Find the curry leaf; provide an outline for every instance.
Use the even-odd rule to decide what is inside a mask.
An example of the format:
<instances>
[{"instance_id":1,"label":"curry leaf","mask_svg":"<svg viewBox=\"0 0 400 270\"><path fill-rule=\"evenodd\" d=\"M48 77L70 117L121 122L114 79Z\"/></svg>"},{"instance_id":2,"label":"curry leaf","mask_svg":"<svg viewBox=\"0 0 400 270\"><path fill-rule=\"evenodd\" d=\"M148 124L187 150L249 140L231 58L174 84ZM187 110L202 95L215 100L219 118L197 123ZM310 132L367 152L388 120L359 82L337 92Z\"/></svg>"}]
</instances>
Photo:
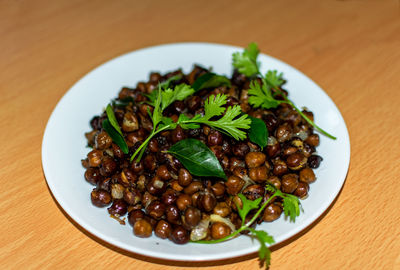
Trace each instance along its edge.
<instances>
[{"instance_id":1,"label":"curry leaf","mask_svg":"<svg viewBox=\"0 0 400 270\"><path fill-rule=\"evenodd\" d=\"M255 143L260 146L261 150L267 145L268 139L269 133L268 135L268 130L263 120L253 117L249 116L251 120L250 128L249 131L248 135L251 142Z\"/></svg>"},{"instance_id":2,"label":"curry leaf","mask_svg":"<svg viewBox=\"0 0 400 270\"><path fill-rule=\"evenodd\" d=\"M109 120L110 119L104 119L102 123L103 128L111 138L113 142L117 144L125 154L128 154L129 150L129 149L125 141L123 136L113 127Z\"/></svg>"},{"instance_id":3,"label":"curry leaf","mask_svg":"<svg viewBox=\"0 0 400 270\"><path fill-rule=\"evenodd\" d=\"M197 78L193 84L192 86L195 91L198 91L202 89L222 86L225 85L229 87L231 86L231 82L230 81L227 77L213 73L205 73Z\"/></svg>"}]
</instances>

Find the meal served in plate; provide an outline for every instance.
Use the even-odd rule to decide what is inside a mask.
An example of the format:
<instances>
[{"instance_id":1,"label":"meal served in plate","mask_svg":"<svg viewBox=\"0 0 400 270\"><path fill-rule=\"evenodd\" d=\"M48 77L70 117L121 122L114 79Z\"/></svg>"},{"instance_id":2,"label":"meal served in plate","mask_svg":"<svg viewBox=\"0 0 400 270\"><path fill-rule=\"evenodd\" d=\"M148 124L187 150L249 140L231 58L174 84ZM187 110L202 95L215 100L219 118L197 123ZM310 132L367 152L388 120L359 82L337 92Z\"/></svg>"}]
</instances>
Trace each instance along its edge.
<instances>
[{"instance_id":1,"label":"meal served in plate","mask_svg":"<svg viewBox=\"0 0 400 270\"><path fill-rule=\"evenodd\" d=\"M209 69L195 65L188 75L179 70L162 75L156 72L151 73L148 82L139 82L135 89L123 88L102 114L94 117L90 122L92 130L85 135L92 149L81 162L86 169L84 177L89 182L96 186L91 193L91 202L98 207L107 207L109 215L124 225L126 214L135 236L140 237L150 237L153 233L160 238L169 239L178 244L184 244L189 241L206 244L221 242L242 234L257 238L261 245L259 252L260 260L269 266L270 254L267 245L274 243L274 239L267 232L257 229L257 224L274 221L284 214L292 223L301 212L300 199L306 199L311 184L316 178L313 169L318 168L323 158L316 154L316 148L319 144L319 136L314 129L333 139L336 139L314 124L314 114L306 109L299 110L288 97L288 92L281 87L285 83L283 75L274 70L263 74L259 71L257 44L252 43L244 51L232 54L234 71L231 78L216 74Z\"/></svg>"}]
</instances>

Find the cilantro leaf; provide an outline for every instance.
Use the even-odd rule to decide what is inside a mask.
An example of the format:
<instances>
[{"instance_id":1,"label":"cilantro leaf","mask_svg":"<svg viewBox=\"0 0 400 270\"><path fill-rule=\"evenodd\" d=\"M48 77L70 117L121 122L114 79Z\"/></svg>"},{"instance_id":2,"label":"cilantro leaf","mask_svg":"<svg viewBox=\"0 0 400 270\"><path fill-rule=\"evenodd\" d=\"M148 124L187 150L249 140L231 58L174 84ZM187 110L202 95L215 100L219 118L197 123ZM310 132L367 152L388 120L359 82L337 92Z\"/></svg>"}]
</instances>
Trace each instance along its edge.
<instances>
[{"instance_id":1,"label":"cilantro leaf","mask_svg":"<svg viewBox=\"0 0 400 270\"><path fill-rule=\"evenodd\" d=\"M266 232L261 230L256 230L252 228L248 228L252 234L252 235L256 237L260 243L259 256L260 262L260 266L264 266L264 262L267 269L268 268L270 264L271 256L271 252L267 246L266 244L271 244L275 243L275 241L273 237Z\"/></svg>"},{"instance_id":2,"label":"cilantro leaf","mask_svg":"<svg viewBox=\"0 0 400 270\"><path fill-rule=\"evenodd\" d=\"M261 86L258 81L254 80L250 83L250 88L248 91L249 98L248 99L250 105L257 108L257 107L261 107L265 109L275 108L280 104L283 102L275 99L272 94L271 90L268 85L264 82Z\"/></svg>"},{"instance_id":3,"label":"cilantro leaf","mask_svg":"<svg viewBox=\"0 0 400 270\"><path fill-rule=\"evenodd\" d=\"M262 199L262 197L260 197L254 200L250 200L245 197L242 193L238 194L238 195L242 202L242 207L239 207L239 205L237 205L237 208L240 216L242 220L242 222L244 222L247 215L251 210L256 209L258 208L260 203Z\"/></svg>"},{"instance_id":4,"label":"cilantro leaf","mask_svg":"<svg viewBox=\"0 0 400 270\"><path fill-rule=\"evenodd\" d=\"M241 73L247 76L248 77L250 77L259 73L259 67L260 63L258 62L257 61L257 57L259 53L259 50L257 44L253 42L249 44L247 48L241 53L237 52L232 55L233 59L233 66Z\"/></svg>"},{"instance_id":5,"label":"cilantro leaf","mask_svg":"<svg viewBox=\"0 0 400 270\"><path fill-rule=\"evenodd\" d=\"M277 70L268 70L268 71L265 76L265 80L268 84L270 87L275 88L279 88L284 82L283 78L282 80L283 75L282 71L279 75L277 72Z\"/></svg>"},{"instance_id":6,"label":"cilantro leaf","mask_svg":"<svg viewBox=\"0 0 400 270\"><path fill-rule=\"evenodd\" d=\"M170 86L171 82L179 80L184 76L182 74L178 74L176 75L175 75L167 79L166 81L159 83L161 88L164 89L168 88Z\"/></svg>"},{"instance_id":7,"label":"cilantro leaf","mask_svg":"<svg viewBox=\"0 0 400 270\"><path fill-rule=\"evenodd\" d=\"M213 117L221 115L225 110L225 108L223 107L226 103L227 96L222 94L215 95L217 96L212 95L205 101L204 108L205 113L204 117L208 120Z\"/></svg>"},{"instance_id":8,"label":"cilantro leaf","mask_svg":"<svg viewBox=\"0 0 400 270\"><path fill-rule=\"evenodd\" d=\"M176 86L175 87L173 91L171 88L166 89L165 91L161 91L162 100L161 101L161 110L163 110L166 108L175 101L177 100L181 101L185 99L187 97L191 95L195 92L193 88L190 86L186 84L180 84Z\"/></svg>"},{"instance_id":9,"label":"cilantro leaf","mask_svg":"<svg viewBox=\"0 0 400 270\"><path fill-rule=\"evenodd\" d=\"M283 208L285 215L289 217L290 221L295 222L297 216L298 217L300 214L300 204L299 199L297 196L290 194L285 194L283 197Z\"/></svg>"}]
</instances>

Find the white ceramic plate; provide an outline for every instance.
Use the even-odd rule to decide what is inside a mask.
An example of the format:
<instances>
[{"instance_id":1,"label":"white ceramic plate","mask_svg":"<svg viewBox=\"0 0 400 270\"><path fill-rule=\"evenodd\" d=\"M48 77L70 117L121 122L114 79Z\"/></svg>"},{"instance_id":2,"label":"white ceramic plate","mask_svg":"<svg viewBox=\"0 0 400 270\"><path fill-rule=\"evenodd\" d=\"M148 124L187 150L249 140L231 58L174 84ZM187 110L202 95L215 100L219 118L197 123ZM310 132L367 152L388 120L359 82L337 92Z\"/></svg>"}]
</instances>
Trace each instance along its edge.
<instances>
[{"instance_id":1,"label":"white ceramic plate","mask_svg":"<svg viewBox=\"0 0 400 270\"><path fill-rule=\"evenodd\" d=\"M176 43L146 48L126 54L109 61L90 72L75 84L58 103L49 120L44 134L42 148L42 165L48 185L59 204L76 222L91 233L111 244L134 253L171 260L196 261L223 259L248 254L258 250L259 244L248 237L242 236L224 243L209 245L195 244L177 245L168 240L163 240L154 236L146 239L135 237L129 224L122 226L108 215L106 208L97 208L90 203L90 192L94 187L84 180L84 170L80 161L89 152L84 133L90 130L89 122L92 117L101 113L103 109L118 93L122 86L135 87L138 81L147 81L150 71L168 72L182 67L185 73L190 71L194 63L213 68L216 73L231 75L231 54L244 49L225 45L202 43ZM298 233L312 223L326 210L336 197L345 180L349 164L350 152L349 138L345 123L339 111L333 102L318 85L306 76L291 66L264 54L259 54L262 70L275 69L283 73L288 82L284 87L289 90L289 97L299 106L305 106L314 112L316 123L337 137L335 141L322 136L318 152L324 159L316 173L317 181L311 185L309 196L302 204L304 211L294 224L282 218L270 224L265 223L258 227L264 229L274 236L276 243L281 242Z\"/></svg>"}]
</instances>

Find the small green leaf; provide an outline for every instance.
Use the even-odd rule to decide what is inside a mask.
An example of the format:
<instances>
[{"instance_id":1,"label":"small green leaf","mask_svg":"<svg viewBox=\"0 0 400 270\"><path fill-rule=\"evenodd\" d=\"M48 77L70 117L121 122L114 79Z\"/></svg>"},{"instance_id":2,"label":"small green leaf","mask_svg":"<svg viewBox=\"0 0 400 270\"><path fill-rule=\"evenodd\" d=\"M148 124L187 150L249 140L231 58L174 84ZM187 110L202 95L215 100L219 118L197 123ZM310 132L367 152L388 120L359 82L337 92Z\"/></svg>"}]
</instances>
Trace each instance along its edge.
<instances>
[{"instance_id":1,"label":"small green leaf","mask_svg":"<svg viewBox=\"0 0 400 270\"><path fill-rule=\"evenodd\" d=\"M194 82L192 86L195 91L198 91L202 89L209 88L213 88L225 85L226 86L230 87L231 86L231 82L230 81L227 77L213 73L205 73L197 78L195 82Z\"/></svg>"},{"instance_id":2,"label":"small green leaf","mask_svg":"<svg viewBox=\"0 0 400 270\"><path fill-rule=\"evenodd\" d=\"M135 104L135 100L131 97L127 97L123 99L121 99L113 100L111 104L112 104L112 107L121 107L123 108L127 106L132 103L133 104Z\"/></svg>"},{"instance_id":3,"label":"small green leaf","mask_svg":"<svg viewBox=\"0 0 400 270\"><path fill-rule=\"evenodd\" d=\"M262 199L262 197L260 197L254 200L253 201L248 199L241 193L238 195L242 202L242 207L237 206L239 214L243 222L244 222L247 215L251 210L256 209L258 208L260 203Z\"/></svg>"},{"instance_id":4,"label":"small green leaf","mask_svg":"<svg viewBox=\"0 0 400 270\"><path fill-rule=\"evenodd\" d=\"M250 232L257 238L260 243L259 256L260 263L261 267L265 263L266 268L268 268L270 264L271 257L271 253L269 249L266 245L267 244L271 244L275 243L274 238L267 233L267 232L260 230L256 230L252 228L249 228Z\"/></svg>"},{"instance_id":5,"label":"small green leaf","mask_svg":"<svg viewBox=\"0 0 400 270\"><path fill-rule=\"evenodd\" d=\"M110 119L105 119L102 123L103 128L111 138L113 141L115 143L120 147L123 152L123 153L128 154L129 150L129 149L123 137L112 125L109 120Z\"/></svg>"},{"instance_id":6,"label":"small green leaf","mask_svg":"<svg viewBox=\"0 0 400 270\"><path fill-rule=\"evenodd\" d=\"M241 53L237 52L232 55L233 65L238 71L248 77L255 75L259 72L259 67L260 63L258 62L257 61L257 57L259 53L259 50L257 44L253 42L249 44L247 48Z\"/></svg>"},{"instance_id":7,"label":"small green leaf","mask_svg":"<svg viewBox=\"0 0 400 270\"><path fill-rule=\"evenodd\" d=\"M183 75L182 74L179 74L175 75L167 79L166 81L159 83L161 88L164 89L168 88L170 86L171 82L176 81L181 79Z\"/></svg>"},{"instance_id":8,"label":"small green leaf","mask_svg":"<svg viewBox=\"0 0 400 270\"><path fill-rule=\"evenodd\" d=\"M258 81L253 80L250 84L250 88L248 92L249 97L248 100L250 105L257 108L257 107L261 107L265 109L276 108L277 106L283 102L279 100L276 100L273 96L271 91L269 87L266 83L263 83L262 86L258 83Z\"/></svg>"},{"instance_id":9,"label":"small green leaf","mask_svg":"<svg viewBox=\"0 0 400 270\"><path fill-rule=\"evenodd\" d=\"M108 104L106 108L106 112L108 119L110 123L118 133L122 136L123 136L122 132L117 121L114 113L112 108L110 104Z\"/></svg>"},{"instance_id":10,"label":"small green leaf","mask_svg":"<svg viewBox=\"0 0 400 270\"><path fill-rule=\"evenodd\" d=\"M166 90L161 91L161 97L162 95L161 104L161 109L162 111L175 101L177 100L181 101L191 95L195 92L193 88L191 86L182 83L182 84L177 85L173 90L171 88L167 88Z\"/></svg>"},{"instance_id":11,"label":"small green leaf","mask_svg":"<svg viewBox=\"0 0 400 270\"><path fill-rule=\"evenodd\" d=\"M260 146L261 150L267 145L268 139L269 133L268 135L268 130L263 120L253 117L249 116L251 120L251 122L249 131L248 135L251 142L255 143Z\"/></svg>"},{"instance_id":12,"label":"small green leaf","mask_svg":"<svg viewBox=\"0 0 400 270\"><path fill-rule=\"evenodd\" d=\"M197 176L202 176L217 177L227 179L225 174L218 160L214 154L205 144L198 140L194 139L186 139L178 142L171 147L168 152L177 158L190 173Z\"/></svg>"}]
</instances>

